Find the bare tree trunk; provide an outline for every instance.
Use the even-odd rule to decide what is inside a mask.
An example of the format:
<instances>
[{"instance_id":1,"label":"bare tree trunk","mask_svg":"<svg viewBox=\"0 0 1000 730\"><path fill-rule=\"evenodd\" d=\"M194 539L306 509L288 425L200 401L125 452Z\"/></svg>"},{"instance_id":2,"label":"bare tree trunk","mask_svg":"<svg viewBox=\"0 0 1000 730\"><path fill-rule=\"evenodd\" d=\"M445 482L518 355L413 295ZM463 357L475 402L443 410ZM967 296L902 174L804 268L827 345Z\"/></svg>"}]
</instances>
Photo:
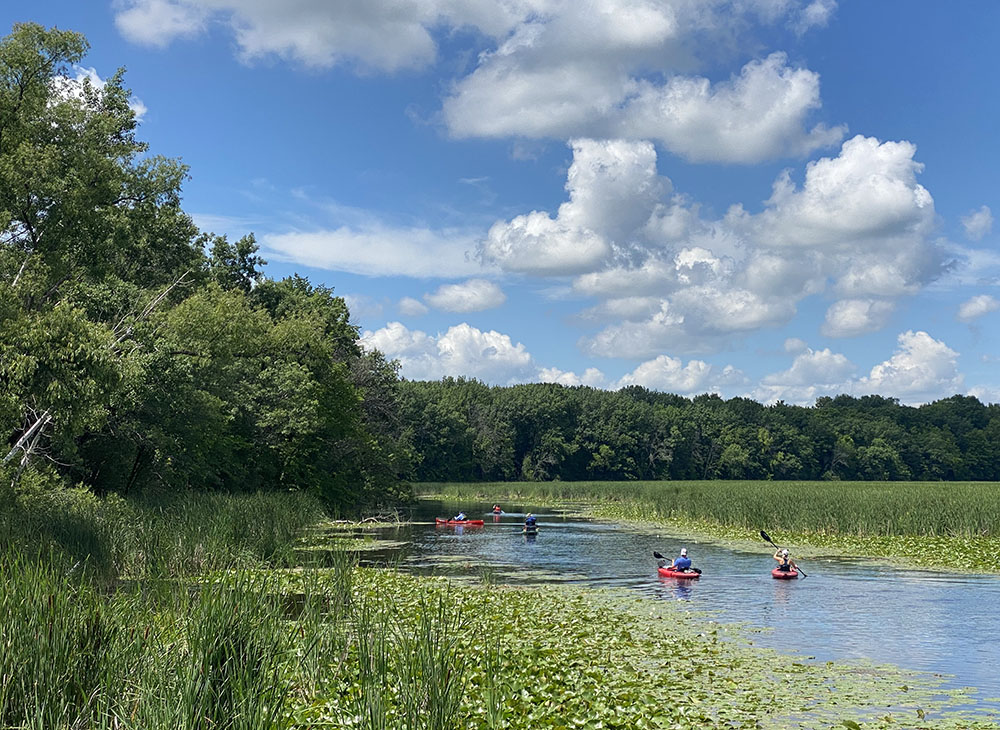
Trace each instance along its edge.
<instances>
[{"instance_id":1,"label":"bare tree trunk","mask_svg":"<svg viewBox=\"0 0 1000 730\"><path fill-rule=\"evenodd\" d=\"M22 435L0 463L6 463L12 459L18 449L24 449L28 454L37 442L36 431L39 436L44 427L53 419L47 409ZM34 437L35 438L30 447L25 450L24 444Z\"/></svg>"},{"instance_id":2,"label":"bare tree trunk","mask_svg":"<svg viewBox=\"0 0 1000 730\"><path fill-rule=\"evenodd\" d=\"M22 474L29 461L31 456L35 450L40 439L44 431L44 423L42 427L37 429L31 443L24 449L24 453L17 470L12 480L11 485L12 489L16 488ZM47 417L46 423L52 419Z\"/></svg>"}]
</instances>

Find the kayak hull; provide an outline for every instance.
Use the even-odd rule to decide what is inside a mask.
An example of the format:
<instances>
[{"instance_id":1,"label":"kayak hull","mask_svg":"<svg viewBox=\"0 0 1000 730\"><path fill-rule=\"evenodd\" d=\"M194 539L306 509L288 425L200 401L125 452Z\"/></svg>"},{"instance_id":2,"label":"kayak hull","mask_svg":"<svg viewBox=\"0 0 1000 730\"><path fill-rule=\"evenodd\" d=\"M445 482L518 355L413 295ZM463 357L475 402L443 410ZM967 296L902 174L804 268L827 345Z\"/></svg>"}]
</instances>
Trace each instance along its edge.
<instances>
[{"instance_id":1,"label":"kayak hull","mask_svg":"<svg viewBox=\"0 0 1000 730\"><path fill-rule=\"evenodd\" d=\"M797 571L792 570L786 571L781 571L776 568L771 571L772 578L777 579L796 579L799 574Z\"/></svg>"},{"instance_id":2,"label":"kayak hull","mask_svg":"<svg viewBox=\"0 0 1000 730\"><path fill-rule=\"evenodd\" d=\"M484 520L474 520L456 521L439 518L435 518L435 525L460 526L484 526Z\"/></svg>"},{"instance_id":3,"label":"kayak hull","mask_svg":"<svg viewBox=\"0 0 1000 730\"><path fill-rule=\"evenodd\" d=\"M658 574L662 577L689 579L696 579L700 577L700 574L696 572L687 572L671 570L667 568L658 568Z\"/></svg>"}]
</instances>

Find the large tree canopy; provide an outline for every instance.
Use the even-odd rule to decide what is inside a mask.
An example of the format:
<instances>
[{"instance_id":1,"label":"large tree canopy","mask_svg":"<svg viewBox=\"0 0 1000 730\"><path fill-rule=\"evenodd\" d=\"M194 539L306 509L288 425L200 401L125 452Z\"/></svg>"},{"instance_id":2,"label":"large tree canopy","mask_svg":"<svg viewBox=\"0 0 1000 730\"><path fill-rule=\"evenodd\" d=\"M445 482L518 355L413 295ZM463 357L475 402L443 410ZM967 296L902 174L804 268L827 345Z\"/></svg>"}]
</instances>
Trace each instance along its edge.
<instances>
[{"instance_id":1,"label":"large tree canopy","mask_svg":"<svg viewBox=\"0 0 1000 730\"><path fill-rule=\"evenodd\" d=\"M150 155L139 140L121 70L101 86L69 75L88 48L79 34L24 23L0 42L0 435L5 439L3 484L19 488L29 484L81 484L98 492L128 492L147 488L308 489L320 494L332 508L347 510L402 497L399 476L408 466L409 452L395 416L397 371L376 354L362 352L344 300L302 278L268 280L252 233L232 244L224 237L200 233L181 207L181 185L188 171L177 161Z\"/></svg>"}]
</instances>

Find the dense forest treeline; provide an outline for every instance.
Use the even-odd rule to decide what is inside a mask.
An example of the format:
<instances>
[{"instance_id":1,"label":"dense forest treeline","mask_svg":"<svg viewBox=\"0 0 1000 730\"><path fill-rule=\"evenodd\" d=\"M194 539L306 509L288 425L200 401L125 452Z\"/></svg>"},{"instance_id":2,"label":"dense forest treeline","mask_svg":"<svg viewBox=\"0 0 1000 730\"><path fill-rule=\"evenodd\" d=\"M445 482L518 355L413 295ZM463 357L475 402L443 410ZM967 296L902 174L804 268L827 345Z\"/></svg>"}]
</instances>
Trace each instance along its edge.
<instances>
[{"instance_id":1,"label":"dense forest treeline","mask_svg":"<svg viewBox=\"0 0 1000 730\"><path fill-rule=\"evenodd\" d=\"M397 498L408 456L394 412L398 379L394 364L361 349L345 303L329 289L295 276L278 281L266 278L252 234L235 242L199 231L181 207L181 187L188 170L176 160L151 155L136 137L136 121L120 71L103 85L72 79L88 45L80 34L23 23L0 42L0 436L7 445L0 454L0 490L80 485L94 492L129 494L153 488L174 491L191 487L228 490L307 489L338 511Z\"/></svg>"},{"instance_id":2,"label":"dense forest treeline","mask_svg":"<svg viewBox=\"0 0 1000 730\"><path fill-rule=\"evenodd\" d=\"M947 480L1000 480L1000 407L959 395L918 407L909 407L882 396L820 398L813 408L778 403L769 407L745 398L724 399L708 393L691 399L632 386L615 392L542 383L493 388L473 380L447 379L440 382L403 382L400 393L402 417L410 430L417 459L413 476L420 481L739 479Z\"/></svg>"}]
</instances>

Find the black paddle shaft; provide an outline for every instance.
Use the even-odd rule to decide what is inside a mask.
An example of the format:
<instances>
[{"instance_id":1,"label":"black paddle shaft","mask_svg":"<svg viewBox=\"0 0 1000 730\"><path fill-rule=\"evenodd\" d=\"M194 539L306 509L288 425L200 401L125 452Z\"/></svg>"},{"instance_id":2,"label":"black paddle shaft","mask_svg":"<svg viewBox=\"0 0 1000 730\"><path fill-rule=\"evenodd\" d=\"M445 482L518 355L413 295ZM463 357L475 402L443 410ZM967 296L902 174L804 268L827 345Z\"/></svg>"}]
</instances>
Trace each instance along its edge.
<instances>
[{"instance_id":1,"label":"black paddle shaft","mask_svg":"<svg viewBox=\"0 0 1000 730\"><path fill-rule=\"evenodd\" d=\"M759 535L766 541L772 545L776 550L778 547L771 539L764 530L760 530ZM804 578L808 577L806 573L798 567L798 571L802 576Z\"/></svg>"}]
</instances>

